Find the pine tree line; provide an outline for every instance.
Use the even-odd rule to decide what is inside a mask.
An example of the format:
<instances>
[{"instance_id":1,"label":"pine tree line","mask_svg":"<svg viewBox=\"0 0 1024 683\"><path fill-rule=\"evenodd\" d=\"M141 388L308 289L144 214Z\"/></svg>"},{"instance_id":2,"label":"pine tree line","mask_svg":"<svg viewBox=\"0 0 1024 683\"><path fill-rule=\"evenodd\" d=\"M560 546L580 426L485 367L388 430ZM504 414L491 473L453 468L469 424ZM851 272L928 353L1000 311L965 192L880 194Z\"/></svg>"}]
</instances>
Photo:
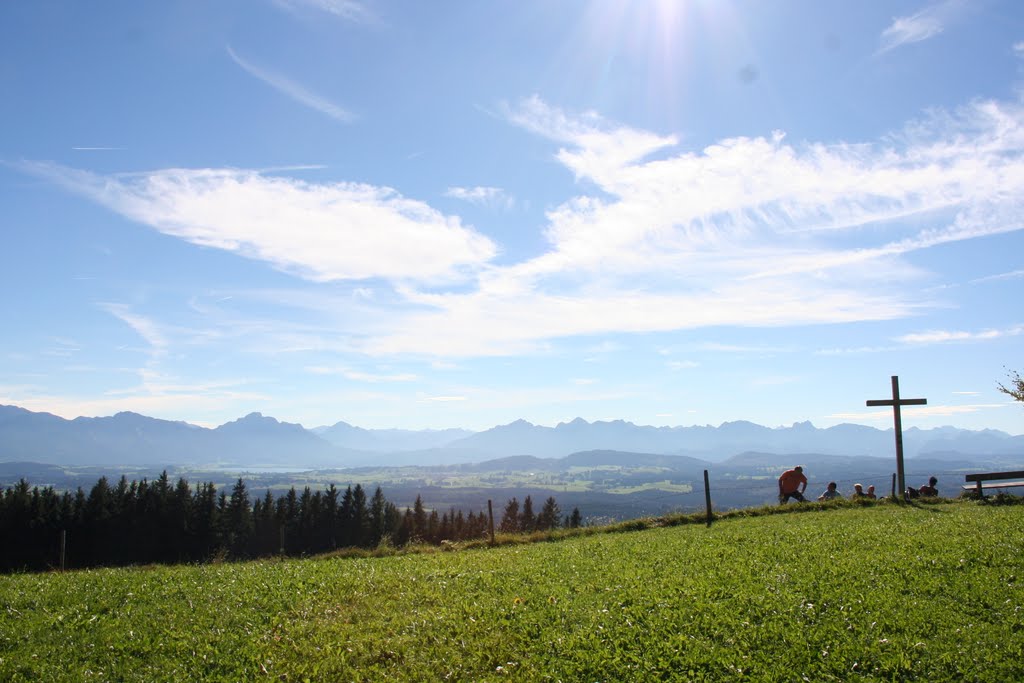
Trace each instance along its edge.
<instances>
[{"instance_id":1,"label":"pine tree line","mask_svg":"<svg viewBox=\"0 0 1024 683\"><path fill-rule=\"evenodd\" d=\"M80 486L76 492L58 492L51 487L30 487L24 478L0 496L0 571L48 569L59 566L61 534L66 531L66 568L156 563L203 562L219 557L238 559L270 556L281 553L292 556L314 554L347 547L373 548L385 542L398 546L416 542L435 544L483 538L490 532L487 513L427 510L418 495L412 508L401 510L385 498L379 486L369 499L359 483L342 491L332 484L324 491L293 488L276 499L270 490L252 500L242 478L229 491L218 491L213 483L201 483L194 489L183 477L173 486L165 471L155 480L128 481L123 475L114 487L102 476L87 494ZM508 502L500 530L516 532L550 529L559 526L557 503L550 497L539 515L533 516L530 496L526 498L521 516L515 498ZM580 525L578 508L564 525ZM515 507L514 524L509 517L509 506Z\"/></svg>"},{"instance_id":2,"label":"pine tree line","mask_svg":"<svg viewBox=\"0 0 1024 683\"><path fill-rule=\"evenodd\" d=\"M568 528L576 528L581 526L582 521L580 512L578 508L574 508L572 514L564 519L560 518L560 509L554 497L547 497L539 513L534 514L532 498L528 495L523 501L521 509L519 501L514 497L507 502L500 523L500 531L507 533L527 533L551 530L561 526Z\"/></svg>"}]
</instances>

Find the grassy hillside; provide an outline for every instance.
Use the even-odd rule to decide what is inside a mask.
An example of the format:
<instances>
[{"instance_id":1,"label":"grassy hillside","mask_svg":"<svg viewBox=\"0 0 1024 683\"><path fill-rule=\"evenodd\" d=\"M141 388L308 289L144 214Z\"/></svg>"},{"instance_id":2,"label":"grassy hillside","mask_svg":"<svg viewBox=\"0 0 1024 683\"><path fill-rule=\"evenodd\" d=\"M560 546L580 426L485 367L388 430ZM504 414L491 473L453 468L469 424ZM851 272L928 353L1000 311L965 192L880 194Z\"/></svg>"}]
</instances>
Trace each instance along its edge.
<instances>
[{"instance_id":1,"label":"grassy hillside","mask_svg":"<svg viewBox=\"0 0 1024 683\"><path fill-rule=\"evenodd\" d=\"M952 503L915 507L885 505L723 520L710 527L682 526L491 549L363 559L321 559L93 571L0 577L0 680L88 681L391 680L647 681L654 680L947 680L1010 681L1024 678L1024 507Z\"/></svg>"}]
</instances>

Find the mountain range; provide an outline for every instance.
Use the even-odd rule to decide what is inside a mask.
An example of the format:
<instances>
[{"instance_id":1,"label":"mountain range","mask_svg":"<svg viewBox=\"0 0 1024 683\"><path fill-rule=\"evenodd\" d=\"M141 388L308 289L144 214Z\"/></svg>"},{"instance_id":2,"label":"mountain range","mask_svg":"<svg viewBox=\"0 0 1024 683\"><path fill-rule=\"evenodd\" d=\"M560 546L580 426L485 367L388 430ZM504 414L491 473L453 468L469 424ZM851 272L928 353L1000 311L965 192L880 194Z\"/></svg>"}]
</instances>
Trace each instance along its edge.
<instances>
[{"instance_id":1,"label":"mountain range","mask_svg":"<svg viewBox=\"0 0 1024 683\"><path fill-rule=\"evenodd\" d=\"M211 429L182 422L162 420L125 411L109 417L67 419L14 406L0 406L0 462L31 462L60 465L203 466L308 469L478 463L507 457L561 458L584 451L612 451L688 457L718 464L745 452L780 455L802 453L841 456L890 457L895 449L893 431L849 424L820 429L805 421L786 427L770 428L744 421L727 422L717 426L663 427L641 426L620 420L588 422L579 418L550 428L520 420L479 432L458 429L434 430L363 429L344 422L311 429L255 413ZM949 427L922 429L904 429L905 457L953 460L997 459L1024 455L1024 437L993 430L972 431Z\"/></svg>"}]
</instances>

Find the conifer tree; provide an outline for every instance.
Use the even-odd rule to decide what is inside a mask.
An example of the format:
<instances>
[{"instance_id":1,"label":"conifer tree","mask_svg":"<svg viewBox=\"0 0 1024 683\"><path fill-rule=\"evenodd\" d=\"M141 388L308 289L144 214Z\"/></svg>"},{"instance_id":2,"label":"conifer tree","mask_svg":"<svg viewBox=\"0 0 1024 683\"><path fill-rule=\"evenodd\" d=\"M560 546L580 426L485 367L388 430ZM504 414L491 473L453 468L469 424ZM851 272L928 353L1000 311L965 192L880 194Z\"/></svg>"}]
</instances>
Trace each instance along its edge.
<instances>
[{"instance_id":1,"label":"conifer tree","mask_svg":"<svg viewBox=\"0 0 1024 683\"><path fill-rule=\"evenodd\" d=\"M499 530L505 533L516 533L520 528L519 502L514 496L506 504L499 526Z\"/></svg>"},{"instance_id":2,"label":"conifer tree","mask_svg":"<svg viewBox=\"0 0 1024 683\"><path fill-rule=\"evenodd\" d=\"M233 488L227 508L227 517L225 545L233 557L245 557L249 555L253 529L251 506L247 489L243 480L239 478Z\"/></svg>"},{"instance_id":3,"label":"conifer tree","mask_svg":"<svg viewBox=\"0 0 1024 683\"><path fill-rule=\"evenodd\" d=\"M369 545L369 512L368 512L365 492L361 485L357 483L353 489L352 498L351 523L352 531L352 545L360 547L365 547Z\"/></svg>"},{"instance_id":4,"label":"conifer tree","mask_svg":"<svg viewBox=\"0 0 1024 683\"><path fill-rule=\"evenodd\" d=\"M520 517L520 530L528 533L535 530L537 521L533 508L531 496L528 495L524 500Z\"/></svg>"},{"instance_id":5,"label":"conifer tree","mask_svg":"<svg viewBox=\"0 0 1024 683\"><path fill-rule=\"evenodd\" d=\"M395 544L399 546L405 545L415 539L414 533L415 527L413 511L407 507L402 515L400 521L396 528L394 536Z\"/></svg>"},{"instance_id":6,"label":"conifer tree","mask_svg":"<svg viewBox=\"0 0 1024 683\"><path fill-rule=\"evenodd\" d=\"M543 504L542 509L537 519L537 529L542 530L551 530L558 527L560 520L560 509L554 497L548 497Z\"/></svg>"},{"instance_id":7,"label":"conifer tree","mask_svg":"<svg viewBox=\"0 0 1024 683\"><path fill-rule=\"evenodd\" d=\"M339 536L338 543L340 547L348 547L354 544L353 520L354 512L353 490L351 485L348 485L342 497L341 502L338 508L339 532Z\"/></svg>"},{"instance_id":8,"label":"conifer tree","mask_svg":"<svg viewBox=\"0 0 1024 683\"><path fill-rule=\"evenodd\" d=\"M369 510L370 525L369 538L369 546L374 547L380 544L381 540L389 533L388 521L386 517L386 510L387 502L383 495L382 489L378 486L375 491L370 503Z\"/></svg>"},{"instance_id":9,"label":"conifer tree","mask_svg":"<svg viewBox=\"0 0 1024 683\"><path fill-rule=\"evenodd\" d=\"M417 495L413 509L413 516L412 539L417 542L425 540L427 536L428 526L427 515L420 495Z\"/></svg>"},{"instance_id":10,"label":"conifer tree","mask_svg":"<svg viewBox=\"0 0 1024 683\"><path fill-rule=\"evenodd\" d=\"M271 490L267 489L257 512L256 503L253 509L256 550L257 555L265 556L277 554L280 550L280 534L276 511L276 505Z\"/></svg>"},{"instance_id":11,"label":"conifer tree","mask_svg":"<svg viewBox=\"0 0 1024 683\"><path fill-rule=\"evenodd\" d=\"M323 538L323 543L327 549L338 548L339 524L338 508L339 506L339 493L337 488L334 483L331 483L324 495L321 511L322 518L320 524L322 528Z\"/></svg>"}]
</instances>

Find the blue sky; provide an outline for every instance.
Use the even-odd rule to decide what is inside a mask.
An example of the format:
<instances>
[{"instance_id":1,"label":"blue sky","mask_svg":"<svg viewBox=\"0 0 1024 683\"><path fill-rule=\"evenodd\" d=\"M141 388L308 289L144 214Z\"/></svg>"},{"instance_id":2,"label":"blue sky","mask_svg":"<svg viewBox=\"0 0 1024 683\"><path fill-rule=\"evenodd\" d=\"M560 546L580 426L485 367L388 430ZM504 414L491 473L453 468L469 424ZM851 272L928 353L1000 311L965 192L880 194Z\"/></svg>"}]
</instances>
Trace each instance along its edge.
<instances>
[{"instance_id":1,"label":"blue sky","mask_svg":"<svg viewBox=\"0 0 1024 683\"><path fill-rule=\"evenodd\" d=\"M660 1L438 3L308 0L85 3L41 0L0 4L0 286L0 402L71 417L133 412L213 426L255 411L311 427L343 421L369 428L485 428L522 418L546 426L573 419L623 419L646 425L693 425L745 419L769 426L853 422L889 428L892 411L865 407L865 400L887 398L895 374L904 397L927 397L928 406L904 409L904 426L986 428L1024 434L1024 407L995 390L1010 370L1024 370L1024 5L1018 2Z\"/></svg>"}]
</instances>

